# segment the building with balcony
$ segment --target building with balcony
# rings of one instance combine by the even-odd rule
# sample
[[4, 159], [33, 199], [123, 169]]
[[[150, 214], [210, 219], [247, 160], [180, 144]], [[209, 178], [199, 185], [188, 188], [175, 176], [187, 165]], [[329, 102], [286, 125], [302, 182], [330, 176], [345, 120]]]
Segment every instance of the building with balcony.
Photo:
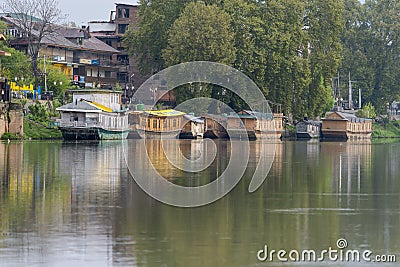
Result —
[[[40, 43], [39, 56], [51, 61], [53, 65], [59, 68], [70, 77], [73, 84], [88, 88], [114, 88], [117, 81], [118, 67], [113, 62], [114, 55], [119, 54], [119, 51], [108, 45], [97, 38], [91, 35], [86, 27], [76, 28], [59, 25], [52, 25], [53, 30], [42, 38]], [[24, 32], [19, 25], [22, 25], [18, 21], [18, 15], [8, 14], [1, 14], [0, 19], [7, 24], [7, 34], [14, 36], [10, 43], [16, 49], [27, 53], [29, 43]], [[32, 31], [34, 35], [39, 33]]]
[[138, 68], [137, 62], [134, 58], [129, 56], [127, 51], [123, 43], [123, 38], [128, 28], [135, 27], [137, 22], [137, 15], [139, 7], [139, 3], [131, 4], [115, 3], [115, 10], [111, 11], [109, 21], [92, 21], [88, 22], [88, 26], [90, 34], [117, 50], [119, 53], [113, 55], [112, 61], [118, 69], [117, 76], [117, 80], [123, 90], [123, 102], [127, 102], [132, 97], [136, 87], [137, 88], [148, 78], [141, 75]]

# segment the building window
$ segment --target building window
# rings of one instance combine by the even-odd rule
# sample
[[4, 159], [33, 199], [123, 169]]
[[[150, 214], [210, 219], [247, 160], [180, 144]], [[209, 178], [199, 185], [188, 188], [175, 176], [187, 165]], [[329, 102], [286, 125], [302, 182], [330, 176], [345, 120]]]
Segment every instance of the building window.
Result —
[[126, 31], [128, 27], [128, 24], [119, 24], [118, 27], [118, 33], [120, 34], [124, 34]]
[[105, 78], [111, 78], [111, 71], [105, 71]]
[[119, 8], [118, 11], [118, 18], [129, 18], [129, 8]]

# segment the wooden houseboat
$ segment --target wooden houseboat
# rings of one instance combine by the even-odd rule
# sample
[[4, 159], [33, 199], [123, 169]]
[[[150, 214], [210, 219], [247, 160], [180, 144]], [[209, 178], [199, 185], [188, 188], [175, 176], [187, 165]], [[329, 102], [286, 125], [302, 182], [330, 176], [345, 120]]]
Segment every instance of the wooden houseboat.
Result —
[[[229, 138], [237, 138], [241, 139], [246, 137], [245, 134], [250, 140], [261, 139], [277, 139], [281, 138], [283, 130], [283, 114], [270, 114], [246, 110], [244, 110], [235, 115], [228, 116], [227, 127], [228, 131], [232, 136]], [[242, 122], [245, 129], [241, 129], [240, 123]]]
[[367, 139], [371, 138], [372, 132], [372, 120], [358, 117], [353, 114], [341, 112], [331, 112], [327, 113], [326, 117], [322, 119], [322, 134], [323, 138], [328, 139], [345, 139], [343, 140], [352, 139]]
[[205, 119], [200, 117], [195, 117], [191, 115], [187, 114], [183, 116], [183, 122], [182, 124], [184, 125], [181, 132], [180, 133], [179, 138], [184, 139], [192, 139], [203, 138], [205, 130]]
[[299, 139], [304, 139], [319, 138], [321, 135], [321, 130], [322, 122], [318, 121], [308, 120], [304, 120], [299, 122], [296, 124], [296, 137]]
[[125, 110], [121, 109], [121, 92], [106, 90], [76, 90], [71, 92], [73, 93], [73, 102], [55, 109], [60, 112], [61, 118], [58, 122], [64, 139], [69, 140], [95, 140], [118, 139], [125, 139], [129, 132], [128, 117]]
[[205, 118], [205, 130], [204, 137], [213, 139], [216, 138], [228, 138], [228, 134], [226, 129], [227, 125], [227, 118], [228, 117], [219, 115], [211, 114], [203, 114], [205, 115], [201, 116]]
[[167, 110], [156, 110], [144, 111], [141, 113], [139, 113], [139, 124], [136, 129], [139, 135], [143, 138], [151, 139], [166, 138], [175, 138], [180, 134], [181, 128], [184, 112], [176, 111], [178, 110], [169, 109]]

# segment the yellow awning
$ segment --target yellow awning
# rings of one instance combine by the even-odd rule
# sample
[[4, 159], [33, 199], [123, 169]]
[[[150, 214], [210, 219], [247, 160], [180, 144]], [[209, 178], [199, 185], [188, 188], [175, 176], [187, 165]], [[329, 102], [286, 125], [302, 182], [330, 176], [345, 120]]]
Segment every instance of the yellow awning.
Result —
[[114, 111], [112, 109], [101, 104], [94, 101], [84, 100], [86, 99], [81, 99], [81, 101], [83, 101], [92, 105], [100, 109], [105, 112], [110, 112], [110, 113]]

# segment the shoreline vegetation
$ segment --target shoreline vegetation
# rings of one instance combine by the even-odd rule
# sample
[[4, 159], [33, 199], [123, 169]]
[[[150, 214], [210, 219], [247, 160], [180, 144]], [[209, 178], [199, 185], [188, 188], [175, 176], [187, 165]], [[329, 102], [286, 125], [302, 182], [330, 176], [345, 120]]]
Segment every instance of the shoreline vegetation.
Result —
[[398, 121], [390, 121], [392, 122], [374, 123], [373, 125], [372, 139], [381, 138], [400, 138], [400, 122]]

